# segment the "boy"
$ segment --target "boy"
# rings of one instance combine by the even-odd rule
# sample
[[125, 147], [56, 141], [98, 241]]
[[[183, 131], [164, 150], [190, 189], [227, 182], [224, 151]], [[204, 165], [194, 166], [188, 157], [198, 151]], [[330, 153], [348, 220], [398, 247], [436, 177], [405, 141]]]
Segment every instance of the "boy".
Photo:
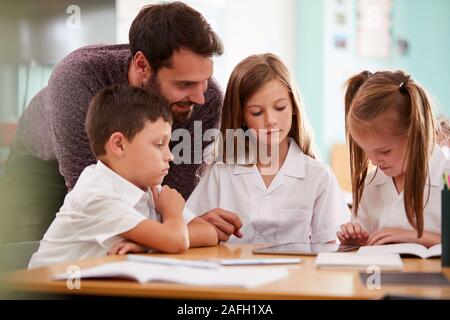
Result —
[[[97, 164], [85, 168], [74, 188], [66, 197], [64, 203], [40, 244], [39, 250], [31, 257], [29, 268], [110, 254], [145, 251], [149, 248], [170, 253], [179, 253], [190, 247], [214, 245], [218, 243], [217, 234], [214, 227], [186, 209], [184, 199], [177, 191], [166, 186], [159, 187], [167, 173], [172, 156], [169, 147], [171, 132], [171, 116], [167, 103], [160, 98], [138, 88], [121, 85], [116, 85], [103, 90], [92, 99], [86, 117], [86, 129], [92, 150], [98, 160]], [[157, 221], [159, 213], [162, 217], [161, 222]]]

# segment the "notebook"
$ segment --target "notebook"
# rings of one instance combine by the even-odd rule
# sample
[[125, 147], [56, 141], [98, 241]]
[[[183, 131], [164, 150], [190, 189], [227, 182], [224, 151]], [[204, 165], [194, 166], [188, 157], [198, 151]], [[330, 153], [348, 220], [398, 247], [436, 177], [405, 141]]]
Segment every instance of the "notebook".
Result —
[[[288, 275], [288, 268], [278, 267], [268, 267], [258, 268], [254, 267], [212, 268], [203, 268], [157, 264], [148, 263], [148, 262], [124, 261], [100, 265], [92, 268], [82, 269], [78, 275], [81, 279], [90, 278], [122, 278], [134, 280], [140, 283], [157, 282], [165, 282], [191, 285], [212, 286], [234, 286], [250, 288], [266, 284], [280, 279]], [[77, 276], [72, 273], [63, 273], [51, 277], [52, 280], [58, 280], [73, 279]]]
[[366, 271], [368, 267], [375, 266], [379, 267], [382, 270], [402, 270], [403, 264], [399, 255], [398, 254], [368, 255], [362, 255], [355, 253], [344, 253], [339, 252], [335, 253], [319, 253], [315, 260], [316, 267], [320, 269], [343, 269], [362, 270]]
[[374, 246], [365, 246], [360, 248], [357, 253], [360, 254], [379, 254], [396, 253], [402, 255], [412, 255], [424, 259], [432, 257], [437, 257], [441, 256], [442, 250], [442, 245], [440, 244], [433, 246], [428, 249], [424, 246], [419, 244], [413, 243], [403, 243], [401, 244], [394, 244]]

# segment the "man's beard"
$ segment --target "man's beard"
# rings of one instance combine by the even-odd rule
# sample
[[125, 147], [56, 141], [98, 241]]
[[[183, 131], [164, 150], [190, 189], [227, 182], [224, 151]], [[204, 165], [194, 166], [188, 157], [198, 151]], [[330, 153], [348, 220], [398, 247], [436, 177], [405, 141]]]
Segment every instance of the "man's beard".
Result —
[[[178, 101], [170, 104], [169, 106], [172, 117], [175, 123], [182, 123], [190, 119], [194, 110], [192, 109], [185, 111], [179, 111], [175, 110], [177, 104], [181, 106], [191, 106], [196, 104], [189, 100], [185, 100], [181, 101]], [[150, 94], [162, 96], [166, 100], [164, 96], [161, 93], [161, 89], [160, 84], [158, 80], [157, 75], [152, 75], [147, 83], [142, 85], [143, 89], [147, 90]]]

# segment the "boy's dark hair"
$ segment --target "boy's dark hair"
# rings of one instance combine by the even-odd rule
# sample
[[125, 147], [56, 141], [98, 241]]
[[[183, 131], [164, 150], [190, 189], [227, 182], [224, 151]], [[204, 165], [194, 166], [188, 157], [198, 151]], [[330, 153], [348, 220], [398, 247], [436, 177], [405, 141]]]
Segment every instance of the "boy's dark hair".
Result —
[[149, 92], [139, 88], [125, 85], [114, 85], [104, 89], [95, 95], [91, 101], [88, 110], [85, 124], [88, 137], [90, 141], [91, 148], [96, 158], [106, 154], [105, 145], [111, 135], [115, 132], [121, 132], [129, 141], [144, 128], [146, 122], [150, 120], [154, 122], [161, 118], [172, 125], [172, 120], [168, 104], [162, 97], [150, 94]]
[[131, 25], [129, 32], [129, 39], [130, 49], [133, 56], [139, 51], [143, 53], [149, 62], [153, 72], [156, 74], [161, 67], [170, 67], [170, 59], [174, 51], [185, 48], [205, 57], [211, 57], [214, 55], [221, 55], [223, 52], [223, 46], [221, 40], [201, 14], [197, 11], [185, 4], [180, 2], [154, 4], [143, 7]]

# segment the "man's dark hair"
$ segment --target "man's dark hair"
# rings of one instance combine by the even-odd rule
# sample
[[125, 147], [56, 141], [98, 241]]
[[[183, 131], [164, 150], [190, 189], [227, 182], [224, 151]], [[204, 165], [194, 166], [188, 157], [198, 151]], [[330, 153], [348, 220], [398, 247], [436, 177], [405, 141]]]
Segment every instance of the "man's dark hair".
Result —
[[221, 55], [223, 52], [223, 46], [221, 41], [217, 34], [213, 31], [210, 25], [200, 13], [182, 2], [154, 4], [143, 7], [131, 25], [129, 32], [129, 37], [130, 49], [133, 56], [139, 51], [143, 53], [149, 62], [153, 72], [156, 74], [161, 67], [170, 67], [170, 59], [174, 51], [185, 48], [205, 57], [211, 57], [214, 55]]
[[105, 145], [111, 135], [115, 132], [121, 132], [129, 141], [144, 128], [147, 121], [155, 122], [160, 118], [167, 122], [172, 123], [172, 119], [167, 102], [161, 97], [150, 93], [142, 89], [125, 85], [114, 85], [104, 89], [94, 96], [90, 103], [87, 114], [85, 124], [88, 137], [90, 141], [91, 148], [96, 158], [106, 154]]

